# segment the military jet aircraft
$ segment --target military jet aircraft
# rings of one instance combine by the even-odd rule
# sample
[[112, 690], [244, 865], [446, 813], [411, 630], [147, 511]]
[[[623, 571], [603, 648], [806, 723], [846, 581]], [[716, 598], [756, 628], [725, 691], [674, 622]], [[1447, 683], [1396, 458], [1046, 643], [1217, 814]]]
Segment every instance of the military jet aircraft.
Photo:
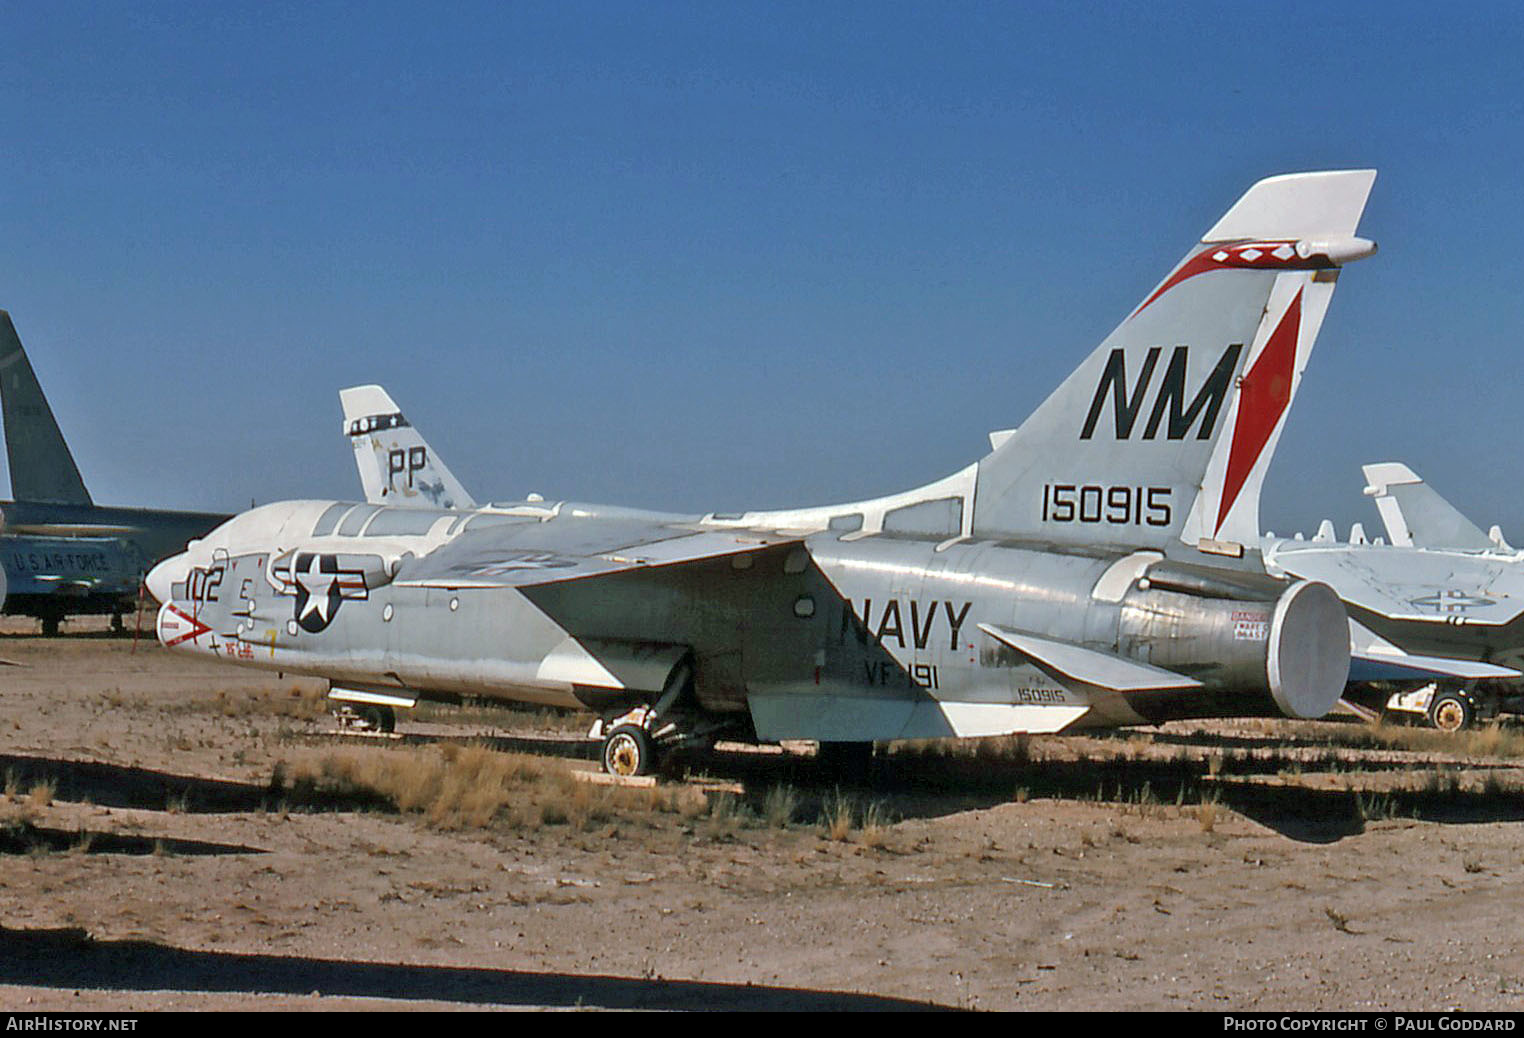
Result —
[[[1351, 619], [1353, 700], [1368, 707], [1418, 713], [1442, 730], [1459, 730], [1501, 711], [1524, 713], [1524, 553], [1509, 548], [1496, 526], [1487, 535], [1401, 463], [1365, 465], [1366, 494], [1374, 499], [1391, 543], [1367, 540], [1358, 525], [1347, 542], [1336, 541], [1331, 523], [1325, 521], [1311, 540], [1267, 537], [1261, 546], [1267, 571], [1292, 578], [1322, 581], [1334, 589], [1345, 603]], [[1391, 695], [1387, 684], [1395, 679], [1416, 686]]]
[[66, 616], [84, 614], [110, 614], [119, 630], [123, 613], [134, 608], [144, 574], [158, 560], [182, 550], [190, 539], [204, 534], [230, 517], [220, 514], [105, 507], [94, 505], [20, 342], [9, 314], [0, 310], [0, 413], [3, 417], [13, 501], [0, 501], [0, 611], [39, 618], [46, 634], [56, 634]]
[[[1351, 618], [1351, 673], [1342, 707], [1373, 720], [1382, 709], [1420, 714], [1437, 727], [1463, 728], [1478, 716], [1491, 716], [1500, 711], [1524, 712], [1524, 685], [1507, 679], [1524, 677], [1519, 671], [1464, 656], [1430, 656], [1404, 650]], [[414, 481], [437, 492], [448, 485], [456, 498], [467, 497], [442, 460], [379, 385], [340, 390], [345, 434], [353, 443], [358, 471], [370, 504], [427, 503], [411, 486]], [[1471, 553], [1485, 550], [1488, 559], [1512, 561], [1513, 551], [1496, 526], [1486, 535], [1402, 464], [1366, 465], [1367, 495], [1374, 498], [1395, 545], [1445, 545]], [[1305, 548], [1324, 553], [1335, 540], [1332, 523], [1326, 520]], [[1264, 543], [1272, 551], [1296, 551], [1301, 539], [1285, 541], [1268, 534]], [[1383, 546], [1384, 540], [1368, 541], [1360, 523], [1353, 524], [1348, 544]], [[364, 430], [400, 428], [404, 428], [406, 441], [367, 434]], [[1471, 580], [1491, 580], [1489, 573], [1476, 572]], [[1436, 651], [1454, 651], [1449, 645], [1436, 647]], [[991, 434], [997, 442], [1008, 433]], [[1473, 560], [1462, 559], [1463, 569]]]
[[1285, 175], [1257, 182], [1020, 427], [991, 435], [992, 451], [962, 470], [911, 491], [831, 507], [681, 516], [561, 500], [444, 509], [320, 500], [270, 504], [239, 515], [150, 572], [148, 585], [163, 601], [157, 635], [168, 648], [330, 679], [332, 698], [359, 706], [385, 728], [396, 708], [465, 695], [582, 707], [594, 711], [606, 769], [616, 774], [648, 773], [670, 749], [720, 739], [817, 741], [828, 755], [861, 762], [877, 740], [1051, 732], [1229, 714], [1319, 717], [1337, 702], [1350, 666], [1344, 609], [1326, 584], [1271, 580], [1257, 561], [1259, 489], [1343, 265], [1376, 251], [1355, 233], [1375, 172], [1366, 170]]

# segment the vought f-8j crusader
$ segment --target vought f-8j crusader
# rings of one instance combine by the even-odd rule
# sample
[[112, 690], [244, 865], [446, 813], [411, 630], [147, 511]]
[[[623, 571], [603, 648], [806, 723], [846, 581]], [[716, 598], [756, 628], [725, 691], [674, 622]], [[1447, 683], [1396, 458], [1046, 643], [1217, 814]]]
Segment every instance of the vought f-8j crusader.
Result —
[[[394, 709], [465, 696], [575, 706], [595, 711], [605, 767], [621, 775], [650, 771], [667, 750], [725, 740], [811, 740], [850, 760], [884, 740], [1054, 732], [1209, 716], [1321, 716], [1339, 700], [1351, 659], [1344, 607], [1324, 583], [1271, 581], [1257, 560], [1259, 490], [1342, 266], [1375, 250], [1355, 233], [1375, 172], [1341, 171], [1278, 176], [1256, 183], [1019, 428], [991, 434], [991, 452], [962, 470], [913, 491], [829, 507], [688, 516], [538, 499], [475, 508], [451, 477], [447, 492], [410, 496], [369, 487], [370, 502], [298, 501], [265, 505], [235, 517], [150, 573], [163, 645], [257, 667], [328, 677], [332, 695], [390, 727]], [[399, 452], [421, 445], [399, 413], [346, 416], [350, 438], [407, 432]], [[346, 411], [368, 399], [395, 408], [382, 392], [346, 398]]]

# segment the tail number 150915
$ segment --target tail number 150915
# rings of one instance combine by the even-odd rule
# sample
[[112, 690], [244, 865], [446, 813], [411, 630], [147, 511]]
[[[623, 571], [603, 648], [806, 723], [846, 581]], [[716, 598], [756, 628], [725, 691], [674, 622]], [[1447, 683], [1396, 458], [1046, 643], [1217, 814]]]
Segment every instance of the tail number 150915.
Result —
[[1087, 523], [1091, 524], [1169, 526], [1172, 520], [1171, 487], [1155, 487], [1047, 484], [1043, 488], [1042, 521], [1058, 523]]

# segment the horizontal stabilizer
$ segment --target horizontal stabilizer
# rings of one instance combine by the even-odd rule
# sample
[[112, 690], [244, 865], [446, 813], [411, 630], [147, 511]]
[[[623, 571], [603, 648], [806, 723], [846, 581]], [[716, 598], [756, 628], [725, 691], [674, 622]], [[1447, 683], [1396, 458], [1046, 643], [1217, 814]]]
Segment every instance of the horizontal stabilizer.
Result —
[[1202, 238], [1204, 242], [1221, 242], [1251, 239], [1334, 241], [1353, 237], [1375, 177], [1373, 169], [1291, 174], [1268, 177], [1254, 184]]
[[881, 697], [797, 694], [751, 695], [747, 700], [758, 737], [768, 741], [801, 740], [854, 742], [963, 737], [989, 737], [1021, 733], [1048, 734], [1065, 730], [1088, 712], [1089, 706], [954, 702]]
[[1201, 682], [1186, 676], [1117, 655], [981, 622], [978, 627], [991, 637], [1028, 657], [1036, 664], [1060, 677], [1123, 693], [1150, 690], [1200, 687]]
[[1468, 681], [1490, 679], [1510, 679], [1524, 676], [1518, 670], [1478, 661], [1447, 657], [1437, 657], [1410, 654], [1356, 622], [1351, 620], [1351, 665], [1349, 682], [1420, 680], [1436, 677], [1452, 677]]
[[1489, 679], [1512, 679], [1524, 676], [1520, 671], [1481, 662], [1451, 658], [1400, 654], [1395, 656], [1379, 653], [1352, 653], [1349, 678], [1350, 682], [1394, 681], [1443, 677], [1451, 677], [1469, 681]]

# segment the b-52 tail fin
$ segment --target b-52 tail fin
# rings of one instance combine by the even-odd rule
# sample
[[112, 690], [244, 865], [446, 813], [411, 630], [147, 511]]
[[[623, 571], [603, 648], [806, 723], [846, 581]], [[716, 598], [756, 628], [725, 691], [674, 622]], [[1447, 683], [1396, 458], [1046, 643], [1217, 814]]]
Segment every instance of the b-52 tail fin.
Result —
[[28, 359], [8, 313], [0, 309], [0, 411], [3, 417], [12, 495], [15, 500], [86, 505], [93, 503]]
[[[978, 464], [971, 533], [977, 536], [1012, 536], [1075, 544], [1121, 544], [1162, 548], [1172, 541], [1235, 553], [1259, 540], [1258, 492], [1343, 264], [1373, 254], [1374, 243], [1353, 237], [1376, 172], [1355, 170], [1293, 174], [1268, 178], [1252, 186], [1175, 268], [1034, 413]], [[1097, 259], [1128, 242], [1096, 243]]]
[[1428, 485], [1405, 464], [1393, 462], [1362, 466], [1367, 483], [1365, 493], [1374, 500], [1392, 545], [1471, 550], [1483, 550], [1505, 546], [1488, 535]]
[[376, 384], [343, 389], [339, 393], [344, 414], [344, 431], [354, 449], [356, 464], [367, 501], [377, 505], [472, 509], [477, 505], [440, 458], [431, 449], [418, 431], [410, 424], [384, 389]]

